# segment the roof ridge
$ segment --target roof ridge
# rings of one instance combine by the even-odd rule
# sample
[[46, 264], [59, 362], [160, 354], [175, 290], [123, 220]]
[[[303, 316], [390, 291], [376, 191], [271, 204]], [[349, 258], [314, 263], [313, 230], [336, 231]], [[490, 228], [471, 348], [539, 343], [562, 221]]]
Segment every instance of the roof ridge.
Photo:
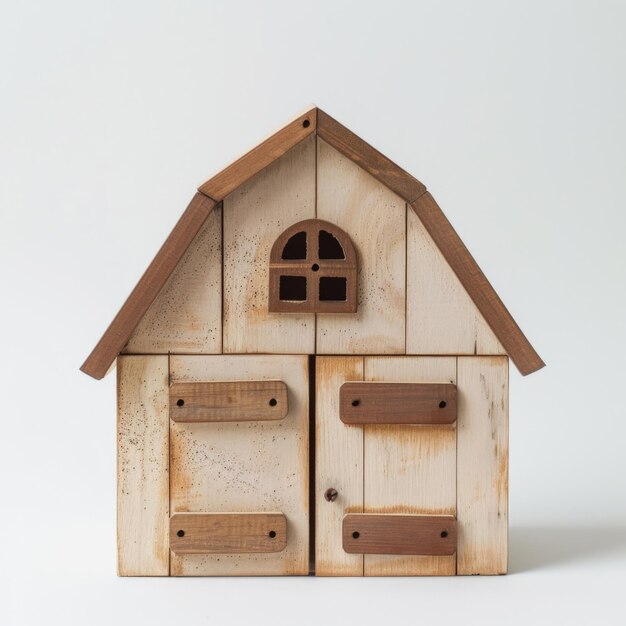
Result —
[[128, 341], [140, 321], [179, 262], [210, 213], [223, 199], [247, 180], [268, 166], [310, 135], [315, 134], [358, 165], [407, 202], [415, 212], [476, 306], [521, 373], [525, 375], [543, 367], [544, 363], [520, 329], [440, 208], [422, 183], [318, 107], [313, 106], [274, 133], [201, 185], [180, 219], [100, 340], [81, 367], [82, 371], [97, 379], [103, 378]]

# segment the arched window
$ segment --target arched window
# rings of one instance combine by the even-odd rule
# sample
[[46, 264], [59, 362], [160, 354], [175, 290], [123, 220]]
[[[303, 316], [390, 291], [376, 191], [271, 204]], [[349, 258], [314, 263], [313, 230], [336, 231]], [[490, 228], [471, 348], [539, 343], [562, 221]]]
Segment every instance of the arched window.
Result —
[[347, 234], [331, 223], [315, 219], [309, 219], [293, 225], [283, 232], [274, 243], [270, 255], [269, 312], [355, 313], [357, 306], [357, 262], [354, 247]]

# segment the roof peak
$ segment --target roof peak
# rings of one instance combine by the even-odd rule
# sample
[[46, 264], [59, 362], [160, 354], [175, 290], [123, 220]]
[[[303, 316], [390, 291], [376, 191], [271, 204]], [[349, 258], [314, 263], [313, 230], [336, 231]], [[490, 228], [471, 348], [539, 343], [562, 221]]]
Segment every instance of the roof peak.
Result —
[[103, 378], [128, 341], [136, 327], [183, 256], [191, 242], [214, 207], [247, 180], [268, 166], [310, 135], [315, 134], [358, 165], [407, 202], [419, 217], [431, 237], [492, 330], [522, 374], [526, 375], [543, 367], [544, 363], [522, 332], [433, 198], [422, 183], [315, 105], [311, 105], [306, 110], [200, 186], [198, 191], [150, 265], [96, 346], [81, 367], [82, 371], [97, 379]]

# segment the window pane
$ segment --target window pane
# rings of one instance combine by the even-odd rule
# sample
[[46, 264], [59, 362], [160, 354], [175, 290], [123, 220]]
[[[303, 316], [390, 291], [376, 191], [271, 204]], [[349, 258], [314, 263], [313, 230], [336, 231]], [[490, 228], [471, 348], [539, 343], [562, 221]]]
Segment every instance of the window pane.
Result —
[[321, 277], [319, 287], [319, 297], [320, 301], [346, 301], [347, 286], [347, 282], [345, 277]]
[[307, 280], [306, 277], [300, 276], [280, 276], [279, 295], [279, 299], [282, 301], [306, 301]]
[[336, 260], [341, 259], [345, 259], [345, 254], [341, 245], [337, 239], [330, 233], [321, 229], [319, 232], [319, 259], [331, 259]]
[[287, 242], [283, 250], [282, 255], [282, 260], [301, 260], [306, 259], [307, 251], [307, 239], [306, 232], [299, 232], [292, 236]]

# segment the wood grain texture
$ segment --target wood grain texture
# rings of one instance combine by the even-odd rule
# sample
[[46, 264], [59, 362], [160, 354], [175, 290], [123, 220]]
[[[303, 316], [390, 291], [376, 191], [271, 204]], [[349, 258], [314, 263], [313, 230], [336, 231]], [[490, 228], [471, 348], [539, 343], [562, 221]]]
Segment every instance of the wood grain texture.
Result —
[[119, 356], [117, 370], [117, 526], [118, 572], [120, 576], [169, 576], [169, 553], [168, 530], [169, 507], [168, 408], [168, 356]]
[[170, 520], [170, 549], [177, 554], [230, 554], [275, 553], [284, 550], [287, 544], [287, 521], [283, 513], [180, 513], [172, 516]]
[[504, 354], [505, 350], [485, 321], [482, 315], [415, 213], [410, 209], [407, 215], [407, 290], [406, 317], [407, 327], [406, 346], [407, 354]]
[[316, 129], [317, 109], [311, 108], [265, 140], [199, 187], [199, 191], [217, 200], [221, 200], [265, 168], [270, 165], [303, 140], [314, 133]]
[[[316, 433], [315, 556], [316, 576], [363, 576], [363, 556], [346, 554], [342, 546], [342, 522], [345, 512], [363, 512], [363, 433], [361, 427], [346, 426], [339, 420], [339, 388], [344, 381], [363, 380], [363, 357], [317, 357], [316, 362]], [[335, 501], [327, 501], [324, 496], [328, 488], [333, 488], [338, 492]]]
[[443, 213], [430, 193], [426, 193], [411, 204], [416, 214], [484, 318], [521, 373], [527, 375], [541, 368], [545, 365], [516, 323]]
[[271, 248], [281, 233], [292, 224], [315, 216], [315, 137], [311, 136], [240, 187], [224, 201], [224, 295], [223, 348], [225, 353], [290, 353], [311, 354], [315, 352], [315, 315], [311, 313], [298, 314], [270, 313], [268, 309], [269, 264]]
[[344, 383], [340, 389], [340, 417], [342, 422], [349, 424], [449, 424], [456, 420], [456, 386], [448, 383], [364, 383]]
[[317, 354], [370, 354], [405, 353], [405, 289], [406, 255], [405, 233], [406, 203], [365, 171], [322, 140], [318, 139], [317, 216], [337, 225], [348, 233], [356, 249], [359, 269], [358, 274], [357, 313], [349, 315], [325, 314], [317, 316]]
[[117, 355], [122, 351], [133, 332], [169, 278], [198, 232], [217, 203], [212, 199], [200, 193], [197, 193], [170, 234], [161, 248], [100, 340], [81, 367], [83, 372], [97, 379], [103, 378], [113, 363]]
[[169, 394], [170, 400], [170, 417], [173, 421], [185, 423], [258, 421], [277, 420], [283, 419], [288, 414], [288, 396], [286, 384], [281, 381], [265, 380], [267, 381], [246, 381], [174, 383], [170, 386]]
[[220, 353], [222, 341], [222, 255], [221, 238], [222, 208], [218, 205], [209, 215], [152, 304], [134, 330], [123, 352], [130, 353]]
[[288, 388], [289, 412], [285, 419], [276, 421], [187, 424], [170, 422], [171, 514], [186, 512], [226, 513], [235, 512], [283, 512], [288, 520], [288, 546], [280, 553], [247, 555], [171, 555], [171, 574], [179, 576], [196, 575], [307, 575], [309, 570], [309, 455], [308, 360], [306, 356], [263, 355], [185, 356], [170, 356], [171, 383], [211, 381], [252, 380], [283, 380]]
[[457, 574], [502, 574], [507, 572], [508, 546], [508, 358], [504, 356], [458, 357], [458, 388], [459, 392], [457, 461], [457, 516], [459, 527]]
[[[456, 424], [448, 425], [364, 426], [364, 513], [411, 514], [455, 516], [456, 510]], [[456, 384], [456, 359], [452, 357], [365, 357], [365, 381], [436, 383]], [[456, 556], [412, 556], [366, 555], [364, 559], [365, 576], [455, 575]]]
[[456, 521], [453, 517], [443, 516], [352, 514], [347, 514], [343, 521], [343, 547], [346, 552], [360, 554], [395, 555], [451, 556], [456, 552], [457, 535], [456, 530]]
[[420, 182], [356, 135], [324, 112], [318, 108], [317, 115], [317, 133], [322, 139], [346, 156], [399, 196], [408, 202], [413, 202], [426, 191], [426, 187]]

